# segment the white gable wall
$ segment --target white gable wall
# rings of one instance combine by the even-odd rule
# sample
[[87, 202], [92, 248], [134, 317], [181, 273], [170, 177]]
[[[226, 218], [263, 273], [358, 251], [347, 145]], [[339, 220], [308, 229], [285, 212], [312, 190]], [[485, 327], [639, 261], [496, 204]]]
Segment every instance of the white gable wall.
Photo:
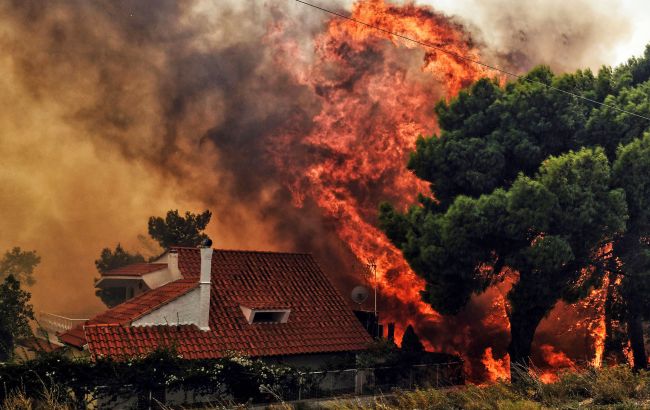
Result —
[[155, 289], [163, 285], [182, 278], [182, 276], [174, 274], [169, 268], [164, 268], [159, 270], [142, 275], [142, 279], [150, 289]]
[[196, 288], [151, 312], [132, 322], [132, 326], [172, 325], [185, 324], [199, 324], [199, 311], [198, 307], [200, 302], [200, 289]]

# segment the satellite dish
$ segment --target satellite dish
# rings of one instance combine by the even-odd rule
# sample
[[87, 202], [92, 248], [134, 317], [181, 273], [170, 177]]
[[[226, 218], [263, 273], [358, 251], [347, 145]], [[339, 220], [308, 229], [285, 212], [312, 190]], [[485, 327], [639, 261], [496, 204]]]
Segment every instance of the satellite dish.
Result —
[[369, 291], [366, 287], [362, 286], [357, 286], [352, 290], [351, 295], [351, 297], [354, 302], [360, 305], [361, 304], [366, 301], [369, 295]]

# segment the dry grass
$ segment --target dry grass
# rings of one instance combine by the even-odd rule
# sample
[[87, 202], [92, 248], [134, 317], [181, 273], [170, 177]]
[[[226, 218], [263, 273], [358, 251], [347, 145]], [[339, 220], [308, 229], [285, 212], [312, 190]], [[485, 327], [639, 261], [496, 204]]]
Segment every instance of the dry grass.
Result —
[[60, 390], [58, 386], [54, 385], [46, 385], [44, 382], [42, 389], [39, 393], [36, 398], [28, 396], [24, 390], [10, 392], [0, 406], [0, 410], [73, 410], [74, 407], [69, 396]]
[[342, 400], [334, 402], [328, 408], [334, 410], [363, 410], [370, 409], [393, 410], [419, 409], [446, 410], [450, 409], [467, 410], [535, 410], [558, 409], [650, 409], [650, 373], [646, 372], [633, 373], [627, 366], [616, 366], [597, 370], [590, 369], [583, 371], [562, 374], [557, 382], [548, 384], [542, 383], [537, 375], [525, 372], [520, 373], [520, 381], [515, 385], [504, 382], [499, 382], [489, 386], [469, 386], [442, 390], [430, 389], [396, 393], [392, 395], [379, 397], [365, 402], [358, 400]]
[[33, 405], [32, 400], [28, 398], [23, 390], [11, 392], [2, 404], [2, 410], [31, 410], [34, 408]]

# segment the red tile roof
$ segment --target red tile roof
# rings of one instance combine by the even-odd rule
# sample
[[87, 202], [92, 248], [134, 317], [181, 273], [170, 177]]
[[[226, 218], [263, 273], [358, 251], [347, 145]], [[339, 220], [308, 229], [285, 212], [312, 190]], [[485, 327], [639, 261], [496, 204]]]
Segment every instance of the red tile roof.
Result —
[[84, 333], [83, 326], [78, 326], [65, 332], [57, 335], [59, 339], [62, 343], [80, 348], [82, 348], [86, 343], [86, 341]]
[[[135, 320], [163, 305], [170, 302], [197, 287], [199, 283], [195, 280], [181, 279], [143, 293], [102, 313], [87, 321], [84, 325], [97, 324], [121, 324], [128, 325]], [[83, 326], [79, 326], [59, 335], [59, 339], [63, 342], [77, 347], [81, 347], [85, 344], [85, 340], [83, 332]]]
[[[210, 318], [210, 331], [203, 331], [194, 325], [131, 327], [131, 322], [159, 306], [176, 298], [197, 286], [200, 273], [200, 251], [194, 248], [177, 248], [179, 255], [179, 267], [184, 278], [138, 296], [90, 320], [85, 327], [83, 337], [91, 354], [119, 356], [145, 353], [159, 346], [173, 344], [184, 357], [191, 358], [220, 357], [232, 350], [250, 356], [267, 356], [309, 353], [364, 350], [371, 340], [346, 303], [310, 255], [306, 254], [215, 250], [212, 259], [212, 276]], [[255, 309], [291, 309], [288, 322], [249, 324], [240, 309], [240, 305]], [[65, 335], [62, 341], [79, 346], [78, 329]]]
[[136, 263], [111, 270], [102, 274], [103, 277], [112, 276], [131, 276], [138, 277], [148, 273], [154, 272], [163, 269], [167, 267], [167, 263]]
[[161, 306], [168, 303], [198, 286], [198, 282], [194, 280], [183, 279], [168, 283], [158, 288], [147, 291], [142, 294], [116, 306], [96, 316], [87, 322], [87, 324], [101, 323], [108, 324], [128, 324]]

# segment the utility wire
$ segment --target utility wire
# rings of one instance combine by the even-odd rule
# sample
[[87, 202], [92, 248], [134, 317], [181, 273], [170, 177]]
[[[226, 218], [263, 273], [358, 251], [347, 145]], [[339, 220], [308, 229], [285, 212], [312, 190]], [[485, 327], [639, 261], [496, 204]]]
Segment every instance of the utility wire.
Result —
[[530, 83], [541, 85], [549, 89], [569, 95], [582, 100], [621, 112], [650, 121], [650, 117], [639, 114], [608, 104], [544, 83], [540, 81], [531, 79], [495, 66], [490, 65], [474, 59], [462, 55], [433, 44], [417, 40], [400, 34], [339, 13], [302, 0], [294, 0], [297, 2], [310, 7], [373, 29], [417, 44], [426, 47], [445, 53], [461, 60], [467, 61]]

